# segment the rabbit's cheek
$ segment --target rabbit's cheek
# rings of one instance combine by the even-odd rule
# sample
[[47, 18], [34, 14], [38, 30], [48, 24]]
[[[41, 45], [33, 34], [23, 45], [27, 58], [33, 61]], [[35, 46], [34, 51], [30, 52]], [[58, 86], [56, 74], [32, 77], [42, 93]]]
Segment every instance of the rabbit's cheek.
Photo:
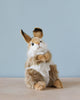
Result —
[[42, 43], [41, 42], [40, 47], [46, 49], [47, 47], [48, 46], [44, 43]]
[[35, 45], [30, 48], [34, 51], [38, 49], [38, 45], [35, 44]]

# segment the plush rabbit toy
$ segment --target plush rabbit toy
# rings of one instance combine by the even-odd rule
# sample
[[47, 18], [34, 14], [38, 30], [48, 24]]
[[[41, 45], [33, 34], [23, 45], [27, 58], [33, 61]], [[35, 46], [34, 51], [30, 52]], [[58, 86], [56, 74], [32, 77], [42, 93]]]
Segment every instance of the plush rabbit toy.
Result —
[[23, 30], [21, 30], [21, 33], [28, 44], [27, 60], [25, 66], [25, 83], [28, 88], [33, 88], [37, 90], [42, 90], [46, 88], [48, 86], [52, 87], [52, 86], [57, 88], [61, 88], [63, 87], [61, 82], [59, 78], [58, 77], [58, 72], [55, 64], [53, 64], [51, 60], [52, 58], [50, 51], [47, 48], [47, 46], [43, 40], [42, 42], [43, 33], [42, 29], [38, 28], [35, 28], [33, 31], [33, 35], [35, 36], [31, 38], [30, 36], [23, 32]]

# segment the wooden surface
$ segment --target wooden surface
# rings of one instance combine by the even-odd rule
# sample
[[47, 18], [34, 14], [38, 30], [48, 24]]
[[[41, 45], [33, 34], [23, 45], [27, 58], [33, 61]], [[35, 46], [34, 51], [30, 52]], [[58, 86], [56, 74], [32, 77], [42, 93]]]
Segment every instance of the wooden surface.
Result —
[[38, 91], [31, 89], [26, 88], [24, 82], [24, 78], [0, 78], [0, 100], [80, 100], [80, 78], [63, 78], [61, 79], [63, 83], [64, 88], [63, 89], [47, 88], [46, 90], [42, 91]]

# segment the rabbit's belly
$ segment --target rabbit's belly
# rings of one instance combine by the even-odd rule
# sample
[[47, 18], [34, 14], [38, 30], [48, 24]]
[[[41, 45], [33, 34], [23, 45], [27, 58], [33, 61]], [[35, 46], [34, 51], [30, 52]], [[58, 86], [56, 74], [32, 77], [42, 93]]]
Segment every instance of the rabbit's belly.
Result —
[[33, 65], [29, 67], [26, 68], [26, 70], [29, 69], [33, 69], [37, 71], [43, 76], [46, 83], [48, 86], [49, 80], [49, 75], [50, 67], [50, 63], [42, 63], [38, 65]]

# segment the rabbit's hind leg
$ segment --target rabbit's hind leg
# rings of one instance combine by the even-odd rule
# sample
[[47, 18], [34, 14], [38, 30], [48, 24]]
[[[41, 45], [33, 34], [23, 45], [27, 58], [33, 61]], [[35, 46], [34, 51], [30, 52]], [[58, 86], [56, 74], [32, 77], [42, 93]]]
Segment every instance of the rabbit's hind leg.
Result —
[[45, 81], [38, 81], [35, 85], [35, 89], [38, 90], [44, 90], [46, 88], [46, 84]]
[[54, 87], [59, 88], [63, 88], [62, 81], [61, 83], [60, 79], [57, 79], [53, 84]]
[[57, 67], [54, 63], [54, 65], [50, 65], [50, 70], [49, 74], [50, 80], [48, 86], [52, 86], [58, 88], [63, 88], [62, 82], [59, 80], [58, 75]]
[[37, 90], [43, 90], [46, 86], [46, 84], [43, 77], [40, 73], [33, 69], [30, 69], [26, 70], [26, 71], [25, 75], [26, 73], [25, 78], [25, 83], [28, 88], [35, 88]]

